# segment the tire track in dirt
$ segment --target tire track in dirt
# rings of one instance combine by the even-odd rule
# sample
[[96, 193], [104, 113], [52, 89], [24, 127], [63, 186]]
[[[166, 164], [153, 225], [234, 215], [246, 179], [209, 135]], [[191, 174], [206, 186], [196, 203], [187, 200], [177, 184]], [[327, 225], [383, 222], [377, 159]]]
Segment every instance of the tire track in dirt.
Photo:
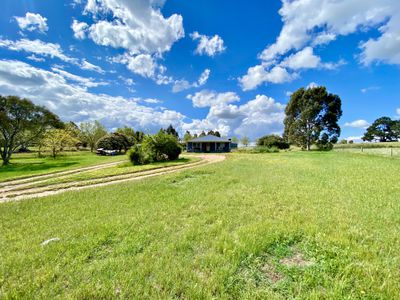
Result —
[[91, 180], [74, 182], [67, 184], [53, 185], [36, 188], [29, 188], [18, 191], [8, 190], [3, 192], [0, 198], [0, 203], [7, 202], [18, 201], [35, 198], [58, 194], [68, 191], [73, 191], [110, 185], [124, 182], [133, 181], [154, 177], [177, 172], [179, 171], [186, 170], [222, 161], [226, 158], [225, 155], [194, 155], [202, 160], [200, 161], [183, 165], [160, 168], [161, 169], [146, 170], [133, 173], [114, 176], [109, 181], [107, 177]]

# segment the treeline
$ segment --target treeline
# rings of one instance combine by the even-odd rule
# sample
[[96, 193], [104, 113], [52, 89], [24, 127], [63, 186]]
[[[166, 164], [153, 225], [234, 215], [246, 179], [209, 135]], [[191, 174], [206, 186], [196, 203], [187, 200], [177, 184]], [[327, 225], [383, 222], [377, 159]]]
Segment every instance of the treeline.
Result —
[[58, 116], [44, 107], [35, 105], [29, 99], [22, 99], [16, 96], [0, 97], [0, 152], [3, 165], [8, 165], [14, 152], [26, 152], [31, 147], [35, 147], [40, 157], [44, 151], [49, 151], [54, 158], [62, 151], [68, 148], [83, 149], [89, 149], [93, 152], [97, 148], [118, 151], [119, 153], [126, 152], [134, 146], [144, 143], [147, 150], [142, 163], [167, 159], [176, 159], [181, 152], [177, 132], [171, 125], [166, 129], [162, 129], [154, 136], [148, 135], [141, 131], [136, 131], [132, 128], [128, 127], [119, 128], [113, 132], [109, 132], [99, 121], [83, 122], [78, 125], [73, 122], [63, 123]]

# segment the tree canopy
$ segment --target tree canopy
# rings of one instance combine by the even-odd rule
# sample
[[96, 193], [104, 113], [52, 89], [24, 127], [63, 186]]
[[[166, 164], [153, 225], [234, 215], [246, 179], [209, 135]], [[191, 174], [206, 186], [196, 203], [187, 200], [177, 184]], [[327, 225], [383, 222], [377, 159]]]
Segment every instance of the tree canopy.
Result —
[[285, 110], [286, 116], [284, 122], [285, 128], [284, 133], [284, 137], [289, 143], [297, 145], [304, 149], [311, 150], [311, 145], [316, 144], [320, 147], [328, 147], [337, 142], [339, 136], [341, 131], [338, 122], [342, 114], [341, 103], [341, 99], [336, 95], [327, 92], [326, 87], [316, 87], [307, 89], [301, 88], [292, 94], [289, 102]]
[[95, 121], [93, 122], [82, 122], [80, 125], [81, 137], [81, 141], [85, 143], [89, 146], [91, 151], [93, 151], [97, 143], [103, 136], [107, 135], [107, 130], [103, 127], [99, 121]]
[[101, 148], [107, 150], [118, 150], [120, 153], [122, 150], [127, 151], [131, 145], [129, 140], [125, 135], [121, 133], [116, 132], [114, 133], [108, 134], [99, 139], [97, 143], [97, 148]]
[[63, 123], [60, 121], [59, 117], [44, 107], [33, 104], [30, 100], [14, 96], [0, 96], [0, 152], [3, 165], [8, 165], [13, 152], [19, 147], [23, 145], [26, 145], [34, 140], [44, 133], [47, 128], [52, 127], [63, 127]]
[[389, 142], [396, 141], [400, 139], [400, 120], [393, 120], [388, 117], [381, 117], [374, 121], [373, 124], [368, 127], [362, 139], [365, 141], [370, 141]]
[[278, 135], [267, 135], [262, 137], [257, 140], [257, 146], [262, 146], [270, 148], [275, 147], [279, 149], [287, 149], [290, 147], [289, 143], [286, 142], [285, 139]]

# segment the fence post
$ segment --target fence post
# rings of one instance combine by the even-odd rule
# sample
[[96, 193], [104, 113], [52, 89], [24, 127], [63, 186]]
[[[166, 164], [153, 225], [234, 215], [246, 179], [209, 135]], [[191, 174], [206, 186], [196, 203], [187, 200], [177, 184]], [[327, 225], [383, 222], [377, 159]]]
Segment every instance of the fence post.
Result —
[[390, 155], [392, 158], [393, 154], [393, 148], [390, 148]]
[[363, 152], [363, 147], [361, 145], [361, 152]]

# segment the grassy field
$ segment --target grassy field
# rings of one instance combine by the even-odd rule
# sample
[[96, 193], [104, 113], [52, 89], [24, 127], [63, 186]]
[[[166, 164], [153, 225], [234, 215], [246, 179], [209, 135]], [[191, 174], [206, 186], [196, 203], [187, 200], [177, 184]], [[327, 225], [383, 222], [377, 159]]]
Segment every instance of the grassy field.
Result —
[[[151, 179], [62, 194], [35, 200], [0, 204], [0, 298], [71, 298], [88, 299], [131, 298], [204, 299], [216, 298], [231, 299], [396, 299], [400, 292], [400, 184], [400, 160], [336, 152], [288, 152], [267, 154], [231, 154], [224, 162]], [[43, 241], [52, 238], [60, 239], [42, 246]]]
[[47, 156], [48, 157], [39, 158], [36, 153], [26, 153], [14, 154], [11, 160], [11, 164], [7, 166], [0, 166], [0, 182], [6, 180], [34, 175], [67, 170], [99, 164], [117, 161], [127, 160], [126, 155], [112, 156], [99, 156], [87, 151], [81, 151], [79, 152], [65, 152], [61, 155], [55, 158]]

